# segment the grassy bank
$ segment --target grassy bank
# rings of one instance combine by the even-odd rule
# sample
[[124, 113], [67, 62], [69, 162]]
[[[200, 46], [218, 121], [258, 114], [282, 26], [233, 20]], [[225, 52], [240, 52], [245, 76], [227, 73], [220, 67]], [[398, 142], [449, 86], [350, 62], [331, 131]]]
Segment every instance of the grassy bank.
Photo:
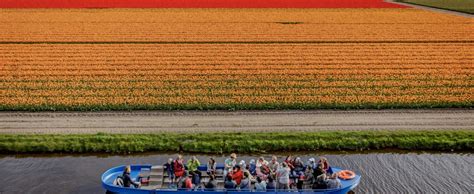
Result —
[[8, 135], [4, 134], [0, 135], [0, 153], [121, 153], [144, 152], [154, 151], [165, 152], [177, 152], [222, 153], [235, 152], [244, 153], [290, 151], [346, 150], [367, 150], [396, 149], [407, 150], [470, 151], [474, 150], [474, 130], [457, 130], [455, 131], [340, 131], [277, 133], [227, 133], [179, 134], [173, 133], [151, 134], [99, 134], [77, 135]]
[[472, 0], [397, 0], [400, 2], [408, 3], [412, 4], [425, 6], [443, 9], [461, 12], [466, 13], [474, 14], [474, 1]]

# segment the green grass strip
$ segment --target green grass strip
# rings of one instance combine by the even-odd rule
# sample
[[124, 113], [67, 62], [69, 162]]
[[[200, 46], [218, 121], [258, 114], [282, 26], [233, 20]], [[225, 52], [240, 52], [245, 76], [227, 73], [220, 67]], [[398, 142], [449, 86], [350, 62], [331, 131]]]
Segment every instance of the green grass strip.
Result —
[[145, 134], [108, 134], [54, 135], [42, 134], [22, 135], [0, 134], [0, 153], [125, 153], [148, 152], [184, 152], [207, 153], [227, 153], [231, 152], [246, 153], [256, 153], [290, 151], [320, 151], [343, 150], [351, 151], [392, 149], [407, 150], [459, 151], [474, 151], [474, 130], [445, 130], [423, 131], [409, 131], [402, 130], [398, 131], [332, 131], [310, 132], [234, 133], [205, 133], [197, 134], [187, 133], [183, 134], [173, 133]]

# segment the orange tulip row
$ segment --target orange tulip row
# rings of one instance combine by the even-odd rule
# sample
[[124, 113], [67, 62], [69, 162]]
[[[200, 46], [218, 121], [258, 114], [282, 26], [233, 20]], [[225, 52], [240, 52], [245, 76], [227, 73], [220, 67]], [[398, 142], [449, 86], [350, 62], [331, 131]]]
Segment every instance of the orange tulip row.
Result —
[[[227, 9], [211, 10], [206, 9], [172, 10], [161, 9], [143, 10], [138, 11], [130, 9], [116, 10], [106, 10], [92, 13], [85, 11], [53, 10], [44, 9], [35, 11], [2, 11], [0, 18], [0, 41], [131, 41], [185, 41], [307, 41], [395, 41], [399, 40], [412, 41], [472, 41], [474, 38], [472, 20], [468, 18], [452, 16], [414, 9], [291, 9], [277, 10], [267, 9], [263, 11], [252, 9], [231, 10]], [[285, 22], [295, 22], [298, 24], [285, 24]]]

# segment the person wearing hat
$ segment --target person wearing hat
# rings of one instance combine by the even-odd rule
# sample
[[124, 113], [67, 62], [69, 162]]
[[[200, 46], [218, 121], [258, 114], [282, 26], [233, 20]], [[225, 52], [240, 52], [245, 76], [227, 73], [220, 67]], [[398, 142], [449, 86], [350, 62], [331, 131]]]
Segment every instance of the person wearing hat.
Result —
[[227, 158], [224, 162], [225, 167], [224, 170], [224, 174], [223, 172], [224, 177], [226, 177], [228, 173], [232, 171], [233, 167], [236, 165], [236, 161], [237, 155], [234, 153], [232, 153], [229, 158]]

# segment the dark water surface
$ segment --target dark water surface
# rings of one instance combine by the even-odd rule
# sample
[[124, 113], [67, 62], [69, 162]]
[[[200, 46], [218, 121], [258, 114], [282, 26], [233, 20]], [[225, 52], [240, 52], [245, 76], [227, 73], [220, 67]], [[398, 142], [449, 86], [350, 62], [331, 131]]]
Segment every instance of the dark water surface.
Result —
[[[331, 165], [353, 170], [362, 175], [361, 184], [356, 188], [355, 193], [474, 193], [474, 155], [470, 153], [457, 154], [447, 153], [369, 153], [367, 154], [324, 154], [329, 160]], [[163, 164], [170, 157], [175, 157], [175, 154], [154, 154], [152, 155], [103, 156], [64, 156], [60, 155], [48, 156], [0, 156], [0, 193], [106, 193], [101, 187], [100, 177], [103, 172], [114, 166], [126, 164]], [[239, 162], [242, 158], [247, 161], [258, 156], [245, 156], [238, 156]], [[202, 163], [206, 163], [208, 156], [204, 155], [197, 155]], [[305, 154], [300, 157], [306, 160], [317, 155]], [[216, 156], [218, 162], [223, 162], [225, 156]], [[268, 161], [271, 155], [265, 155]], [[186, 160], [191, 155], [185, 155]]]

